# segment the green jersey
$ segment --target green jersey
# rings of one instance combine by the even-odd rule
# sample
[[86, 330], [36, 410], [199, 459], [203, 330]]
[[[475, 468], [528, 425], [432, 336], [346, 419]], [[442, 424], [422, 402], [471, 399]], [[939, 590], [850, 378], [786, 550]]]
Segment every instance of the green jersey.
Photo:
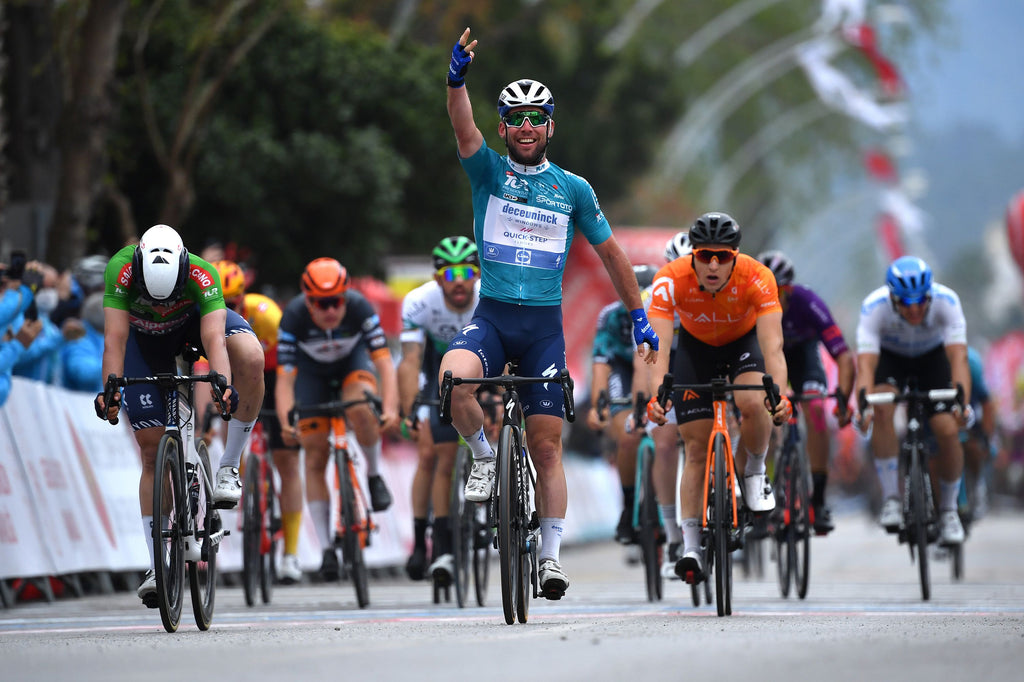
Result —
[[163, 335], [182, 327], [196, 314], [201, 316], [213, 311], [226, 309], [218, 273], [212, 265], [195, 255], [189, 254], [190, 268], [185, 287], [179, 299], [164, 301], [152, 301], [145, 296], [133, 278], [132, 261], [136, 246], [129, 245], [118, 251], [110, 260], [105, 271], [104, 307], [128, 311], [130, 326], [141, 333], [149, 335]]

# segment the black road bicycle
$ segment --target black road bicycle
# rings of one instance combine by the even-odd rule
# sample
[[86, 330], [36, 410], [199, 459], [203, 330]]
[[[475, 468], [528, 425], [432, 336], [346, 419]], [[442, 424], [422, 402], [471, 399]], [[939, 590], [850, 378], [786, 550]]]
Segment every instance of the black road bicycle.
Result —
[[458, 378], [446, 370], [440, 388], [440, 419], [450, 424], [451, 393], [453, 386], [461, 384], [497, 385], [504, 389], [505, 410], [499, 438], [497, 457], [497, 479], [489, 504], [488, 519], [492, 527], [497, 527], [497, 546], [500, 571], [503, 612], [506, 624], [527, 623], [529, 600], [540, 595], [538, 581], [538, 548], [540, 536], [539, 520], [533, 505], [532, 491], [537, 485], [526, 453], [525, 422], [517, 388], [528, 383], [557, 383], [561, 385], [566, 419], [571, 423], [576, 419], [572, 393], [573, 383], [566, 368], [557, 377], [523, 377], [515, 375], [516, 365], [510, 362], [509, 374], [488, 378]]
[[[223, 529], [213, 502], [213, 473], [205, 443], [195, 441], [193, 412], [195, 383], [208, 383], [213, 387], [218, 405], [228, 384], [222, 375], [212, 372], [208, 375], [180, 375], [164, 373], [148, 377], [119, 377], [109, 374], [105, 387], [105, 404], [109, 405], [120, 388], [138, 384], [151, 384], [158, 388], [163, 398], [166, 412], [165, 432], [159, 442], [156, 455], [153, 500], [153, 531], [156, 585], [155, 599], [166, 631], [173, 632], [178, 628], [183, 602], [186, 566], [195, 621], [200, 630], [208, 630], [212, 620], [217, 579], [216, 560], [219, 543], [230, 532]], [[189, 369], [194, 358], [186, 354], [186, 361]], [[231, 418], [222, 408], [221, 416], [225, 419]], [[117, 416], [109, 422], [119, 423]]]
[[[963, 392], [961, 388], [932, 389], [925, 391], [918, 390], [916, 378], [910, 378], [900, 392], [867, 393], [862, 389], [858, 399], [862, 415], [869, 405], [906, 403], [907, 413], [907, 428], [899, 449], [899, 477], [903, 482], [902, 498], [903, 520], [898, 533], [899, 542], [908, 544], [911, 560], [917, 562], [923, 601], [929, 600], [931, 591], [928, 554], [928, 544], [936, 541], [939, 535], [938, 520], [928, 468], [928, 448], [923, 434], [927, 403], [954, 402], [963, 405]], [[962, 547], [958, 545], [948, 548], [953, 554], [954, 562], [962, 562]]]

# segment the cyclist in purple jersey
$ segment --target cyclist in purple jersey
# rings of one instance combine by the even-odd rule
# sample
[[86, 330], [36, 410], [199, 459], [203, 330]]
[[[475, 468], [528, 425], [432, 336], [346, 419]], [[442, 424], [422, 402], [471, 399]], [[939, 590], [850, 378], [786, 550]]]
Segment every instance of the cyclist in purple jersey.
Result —
[[[818, 351], [818, 342], [822, 343], [838, 366], [837, 390], [840, 394], [835, 411], [841, 428], [850, 423], [852, 414], [847, 402], [853, 387], [855, 368], [854, 358], [828, 307], [820, 297], [809, 288], [793, 283], [794, 269], [791, 261], [782, 251], [762, 252], [757, 258], [772, 270], [776, 278], [783, 311], [782, 324], [786, 362], [789, 369], [790, 384], [794, 390], [803, 393], [827, 393], [827, 380]], [[825, 417], [823, 400], [815, 400], [805, 404], [803, 409], [807, 449], [813, 480], [812, 513], [815, 532], [821, 536], [834, 529], [830, 511], [825, 505], [825, 491], [827, 483], [830, 443]]]

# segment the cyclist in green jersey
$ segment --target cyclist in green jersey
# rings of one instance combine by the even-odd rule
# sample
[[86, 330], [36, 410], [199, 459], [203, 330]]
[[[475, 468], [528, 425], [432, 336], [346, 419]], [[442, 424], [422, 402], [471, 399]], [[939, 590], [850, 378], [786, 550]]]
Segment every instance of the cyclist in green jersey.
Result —
[[[146, 376], [175, 371], [175, 358], [186, 345], [194, 345], [209, 361], [211, 368], [224, 376], [229, 384], [222, 399], [234, 417], [229, 423], [225, 449], [217, 474], [213, 500], [217, 508], [235, 508], [242, 492], [237, 466], [262, 403], [264, 354], [262, 346], [246, 321], [234, 311], [226, 309], [216, 268], [186, 250], [177, 231], [167, 225], [157, 225], [144, 232], [138, 246], [125, 246], [110, 259], [105, 272], [103, 377], [113, 375]], [[152, 498], [156, 450], [163, 432], [166, 417], [158, 388], [146, 384], [127, 387], [107, 406], [101, 392], [94, 401], [98, 417], [111, 420], [124, 406], [141, 451], [143, 468], [139, 488], [143, 527], [153, 565]], [[155, 575], [151, 567], [137, 593], [147, 606], [155, 607]]]

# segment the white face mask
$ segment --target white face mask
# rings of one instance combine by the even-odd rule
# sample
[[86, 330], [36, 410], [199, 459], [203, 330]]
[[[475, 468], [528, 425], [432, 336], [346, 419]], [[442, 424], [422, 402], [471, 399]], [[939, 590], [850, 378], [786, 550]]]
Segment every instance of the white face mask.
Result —
[[43, 314], [48, 315], [56, 308], [59, 302], [59, 296], [56, 288], [45, 288], [38, 290], [35, 294], [35, 301], [38, 311]]

